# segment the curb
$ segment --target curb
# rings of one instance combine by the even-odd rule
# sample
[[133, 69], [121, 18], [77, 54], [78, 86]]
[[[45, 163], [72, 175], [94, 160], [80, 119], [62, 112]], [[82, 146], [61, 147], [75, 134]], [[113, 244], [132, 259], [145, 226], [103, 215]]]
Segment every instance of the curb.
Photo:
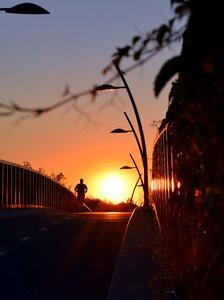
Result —
[[176, 298], [175, 292], [171, 286], [171, 281], [167, 273], [165, 254], [162, 241], [159, 224], [154, 208], [150, 206], [151, 207], [143, 207], [135, 209], [128, 223], [120, 251], [114, 272], [107, 300], [122, 300], [126, 299], [133, 300], [156, 300], [160, 299], [167, 300], [175, 300]]

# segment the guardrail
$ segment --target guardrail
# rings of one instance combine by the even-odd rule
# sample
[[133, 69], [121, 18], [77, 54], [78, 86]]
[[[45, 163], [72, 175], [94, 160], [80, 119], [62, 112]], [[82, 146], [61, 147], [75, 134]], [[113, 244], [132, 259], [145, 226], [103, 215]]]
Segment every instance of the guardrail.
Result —
[[62, 185], [48, 177], [34, 170], [6, 161], [0, 160], [0, 209], [11, 208], [54, 208], [75, 211], [79, 211], [75, 195], [71, 191]]

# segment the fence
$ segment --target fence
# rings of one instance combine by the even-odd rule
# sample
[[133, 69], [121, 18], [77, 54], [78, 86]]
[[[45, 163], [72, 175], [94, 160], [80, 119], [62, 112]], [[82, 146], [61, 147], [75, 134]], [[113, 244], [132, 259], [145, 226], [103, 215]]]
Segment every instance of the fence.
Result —
[[[194, 138], [194, 130], [191, 130], [186, 139], [180, 140], [177, 134], [177, 128], [172, 128], [172, 124], [169, 124], [160, 134], [154, 146], [153, 153], [152, 192], [152, 200], [155, 204], [159, 219], [166, 248], [166, 253], [169, 265], [169, 270], [172, 275], [173, 280], [178, 299], [218, 299], [223, 290], [223, 263], [224, 259], [223, 254], [223, 239], [224, 217], [223, 192], [223, 153], [222, 148], [217, 146], [217, 153], [213, 152], [214, 145], [206, 146], [203, 139], [199, 138]], [[210, 182], [207, 178], [211, 178]]]
[[69, 210], [74, 211], [78, 211], [77, 201], [73, 193], [68, 189], [62, 185], [53, 180], [47, 176], [31, 169], [6, 161], [0, 160], [0, 209], [9, 208], [55, 208]]

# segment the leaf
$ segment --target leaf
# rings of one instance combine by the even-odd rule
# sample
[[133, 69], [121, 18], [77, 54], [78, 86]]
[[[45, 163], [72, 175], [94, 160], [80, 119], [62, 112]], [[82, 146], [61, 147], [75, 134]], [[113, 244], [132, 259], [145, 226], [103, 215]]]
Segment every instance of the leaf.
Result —
[[113, 55], [116, 56], [122, 57], [124, 56], [128, 57], [129, 55], [129, 50], [132, 48], [128, 45], [122, 48], [118, 48], [117, 46], [117, 52]]
[[176, 19], [177, 18], [173, 18], [169, 20], [169, 26], [171, 30], [172, 28], [174, 23]]
[[183, 16], [185, 12], [188, 11], [189, 7], [188, 9], [187, 5], [183, 4], [178, 6], [175, 8], [175, 13], [182, 16], [182, 14]]
[[139, 36], [135, 36], [134, 38], [133, 36], [132, 43], [134, 45], [142, 38]]
[[178, 96], [177, 95], [179, 91], [179, 82], [178, 80], [174, 80], [176, 81], [172, 82], [172, 86], [169, 93], [168, 98], [170, 104], [174, 98]]
[[175, 56], [169, 60], [163, 65], [158, 74], [156, 77], [154, 84], [154, 92], [156, 97], [157, 97], [168, 81], [178, 72], [179, 72], [181, 65], [181, 57], [179, 56]]
[[152, 38], [153, 32], [152, 34], [148, 34], [145, 39], [144, 38], [142, 45], [143, 43], [143, 47], [144, 47], [149, 43]]
[[164, 25], [160, 25], [162, 26], [158, 29], [156, 39], [159, 45], [161, 45], [163, 42], [163, 40], [166, 34], [171, 32], [169, 27], [165, 24], [162, 24]]
[[116, 61], [117, 65], [119, 65], [123, 57], [129, 57], [129, 52], [131, 48], [128, 44], [127, 46], [126, 46], [122, 48], [117, 47], [117, 52], [116, 52], [112, 55], [113, 61]]
[[134, 52], [133, 56], [134, 60], [139, 60], [141, 56], [142, 52], [142, 49], [139, 50], [135, 52]]

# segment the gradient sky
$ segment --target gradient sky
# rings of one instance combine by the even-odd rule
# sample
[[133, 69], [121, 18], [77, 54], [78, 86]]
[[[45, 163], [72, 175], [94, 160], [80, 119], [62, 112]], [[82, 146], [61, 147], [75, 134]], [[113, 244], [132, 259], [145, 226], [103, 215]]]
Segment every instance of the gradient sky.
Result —
[[[169, 19], [172, 14], [169, 0], [140, 0], [136, 1], [124, 0], [103, 1], [81, 0], [45, 0], [41, 1], [31, 1], [50, 11], [50, 15], [37, 16], [17, 15], [1, 13], [0, 24], [1, 45], [0, 50], [1, 60], [0, 83], [1, 96], [0, 102], [7, 103], [13, 101], [23, 106], [32, 107], [38, 107], [47, 106], [59, 101], [66, 85], [69, 85], [72, 92], [77, 93], [102, 83], [106, 81], [110, 76], [103, 76], [101, 71], [109, 62], [117, 46], [121, 47], [130, 42], [133, 36], [146, 33]], [[102, 190], [102, 184], [107, 176], [120, 176], [127, 185], [127, 189], [120, 200], [125, 200], [130, 196], [136, 180], [138, 176], [136, 170], [122, 171], [118, 169], [124, 165], [133, 165], [128, 153], [132, 153], [141, 168], [141, 163], [136, 143], [132, 134], [119, 135], [108, 133], [116, 127], [129, 128], [123, 112], [127, 112], [134, 124], [135, 120], [131, 106], [125, 90], [120, 90], [117, 96], [113, 99], [114, 104], [103, 108], [104, 104], [109, 102], [114, 94], [103, 92], [93, 104], [88, 97], [80, 98], [79, 103], [95, 123], [95, 125], [90, 124], [86, 119], [78, 114], [72, 105], [65, 106], [51, 113], [39, 118], [29, 118], [21, 122], [17, 122], [20, 116], [0, 118], [1, 129], [0, 134], [1, 143], [0, 152], [0, 159], [6, 160], [21, 164], [25, 161], [29, 161], [34, 169], [41, 167], [45, 169], [47, 174], [63, 172], [67, 180], [67, 186], [76, 184], [82, 176], [89, 189], [88, 195], [104, 198], [108, 196]], [[165, 116], [168, 100], [167, 101], [168, 86], [156, 100], [153, 94], [153, 81], [162, 64], [168, 58], [177, 54], [178, 50], [174, 47], [170, 47], [143, 66], [125, 76], [128, 82], [138, 105], [147, 140], [149, 165], [151, 161], [152, 147], [156, 132], [150, 125], [155, 120], [160, 120]], [[1, 7], [13, 6], [20, 1], [6, 1], [0, 0]], [[136, 202], [143, 194], [139, 187], [135, 197]]]

